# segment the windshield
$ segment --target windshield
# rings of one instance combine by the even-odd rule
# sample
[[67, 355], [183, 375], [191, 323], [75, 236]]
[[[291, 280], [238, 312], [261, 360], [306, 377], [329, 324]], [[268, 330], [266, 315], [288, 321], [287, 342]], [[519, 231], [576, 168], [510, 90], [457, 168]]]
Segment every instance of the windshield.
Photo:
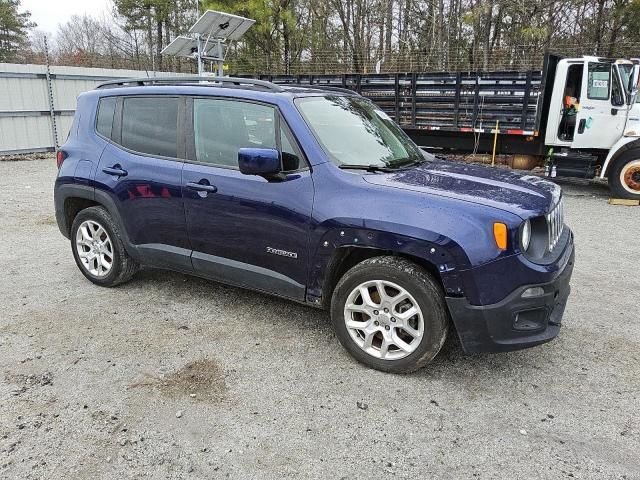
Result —
[[381, 110], [370, 102], [360, 97], [350, 96], [301, 97], [296, 100], [296, 105], [324, 149], [334, 163], [338, 165], [391, 167], [392, 168], [410, 165], [425, 160], [422, 152], [394, 122]]

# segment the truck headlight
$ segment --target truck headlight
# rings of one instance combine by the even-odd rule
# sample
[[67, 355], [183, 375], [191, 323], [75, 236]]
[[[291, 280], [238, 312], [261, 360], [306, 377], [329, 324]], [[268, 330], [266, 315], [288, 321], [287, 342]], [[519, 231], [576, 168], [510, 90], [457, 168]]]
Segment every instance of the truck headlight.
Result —
[[520, 243], [522, 251], [524, 252], [528, 251], [531, 241], [531, 222], [527, 219], [522, 226], [520, 230]]

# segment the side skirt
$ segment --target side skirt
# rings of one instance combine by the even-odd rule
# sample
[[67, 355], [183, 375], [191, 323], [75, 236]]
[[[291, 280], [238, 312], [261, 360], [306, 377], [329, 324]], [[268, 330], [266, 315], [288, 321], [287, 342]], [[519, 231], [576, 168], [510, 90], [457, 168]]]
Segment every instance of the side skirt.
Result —
[[200, 276], [224, 283], [280, 296], [304, 303], [306, 290], [305, 286], [280, 273], [253, 265], [225, 258], [198, 252], [192, 252], [191, 259], [194, 270]]

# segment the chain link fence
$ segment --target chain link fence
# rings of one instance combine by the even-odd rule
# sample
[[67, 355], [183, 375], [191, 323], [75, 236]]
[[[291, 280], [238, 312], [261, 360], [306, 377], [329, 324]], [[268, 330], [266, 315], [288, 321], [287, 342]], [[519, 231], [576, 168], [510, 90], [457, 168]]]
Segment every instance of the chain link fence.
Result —
[[[640, 43], [617, 43], [613, 45], [604, 44], [599, 46], [585, 45], [567, 42], [556, 42], [546, 49], [542, 45], [528, 44], [494, 48], [485, 54], [480, 48], [475, 50], [465, 47], [439, 50], [435, 48], [422, 51], [392, 52], [386, 55], [373, 52], [332, 51], [313, 51], [307, 50], [292, 55], [287, 62], [282, 52], [247, 52], [242, 44], [231, 45], [227, 51], [225, 70], [228, 74], [319, 74], [376, 73], [378, 65], [381, 73], [428, 72], [502, 71], [506, 70], [521, 71], [542, 69], [545, 50], [567, 57], [587, 55], [622, 58], [640, 57]], [[79, 66], [96, 68], [147, 70], [187, 73], [197, 73], [195, 60], [184, 58], [151, 56], [143, 54], [132, 57], [78, 53], [50, 59], [52, 65]], [[30, 54], [22, 58], [19, 63], [45, 64], [45, 55]]]
[[566, 57], [578, 57], [584, 55], [593, 55], [605, 57], [626, 58], [640, 57], [640, 43], [619, 43], [613, 48], [607, 44], [598, 47], [569, 44], [558, 44], [548, 49], [535, 45], [523, 45], [497, 48], [486, 54], [482, 51], [457, 50], [453, 49], [403, 52], [393, 52], [388, 55], [355, 54], [333, 51], [305, 52], [286, 63], [281, 56], [250, 55], [240, 51], [229, 51], [226, 60], [230, 72], [252, 74], [331, 74], [354, 73], [376, 73], [379, 68], [380, 73], [430, 72], [501, 71], [524, 71], [541, 69], [546, 50]]

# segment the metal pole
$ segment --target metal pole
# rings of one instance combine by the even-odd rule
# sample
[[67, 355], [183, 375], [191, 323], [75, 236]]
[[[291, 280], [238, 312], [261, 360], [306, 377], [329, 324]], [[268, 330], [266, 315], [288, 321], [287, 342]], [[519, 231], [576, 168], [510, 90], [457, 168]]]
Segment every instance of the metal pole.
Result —
[[196, 33], [197, 48], [197, 52], [198, 60], [197, 58], [198, 66], [198, 75], [202, 75], [203, 73], [202, 44], [200, 34]]
[[50, 69], [49, 56], [47, 37], [45, 35], [44, 40], [45, 51], [46, 67], [46, 79], [48, 95], [48, 99], [52, 133], [53, 145], [56, 152], [58, 149], [58, 141], [56, 124], [54, 103]]
[[217, 39], [217, 53], [218, 63], [217, 61], [218, 67], [218, 76], [221, 77], [224, 75], [224, 69], [223, 48], [221, 39]]
[[492, 167], [495, 166], [495, 161], [496, 151], [497, 141], [499, 129], [499, 122], [497, 119], [495, 127], [493, 144], [492, 159], [492, 164], [491, 162]]

